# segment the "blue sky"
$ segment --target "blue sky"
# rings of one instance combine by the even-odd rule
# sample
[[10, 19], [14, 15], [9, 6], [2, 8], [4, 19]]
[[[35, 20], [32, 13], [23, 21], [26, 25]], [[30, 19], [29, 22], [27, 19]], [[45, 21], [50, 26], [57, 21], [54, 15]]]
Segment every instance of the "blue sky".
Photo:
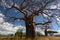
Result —
[[[25, 16], [21, 13], [16, 11], [19, 11], [17, 10], [14, 8], [13, 8], [9, 10], [6, 9], [2, 7], [0, 7], [0, 14], [4, 14], [3, 15], [5, 14], [9, 16], [20, 18], [24, 17]], [[8, 17], [3, 16], [6, 18], [3, 18], [4, 22], [9, 22], [7, 23], [12, 25], [12, 23], [14, 27], [17, 27], [21, 25], [21, 26], [25, 26], [25, 25], [24, 21], [20, 20], [21, 21], [17, 20], [13, 21], [15, 22], [8, 21], [12, 19], [8, 19], [10, 18]], [[43, 22], [43, 20], [46, 20], [41, 16], [43, 15], [38, 15], [40, 16], [35, 16], [34, 19], [35, 22], [40, 23], [38, 22]], [[51, 25], [52, 28], [50, 29], [55, 30], [60, 30], [60, 27], [58, 27], [54, 19], [52, 22], [52, 27]], [[58, 21], [57, 22], [60, 26], [60, 21]], [[55, 8], [55, 6], [51, 6], [51, 8]], [[60, 1], [58, 5], [59, 5], [60, 8]], [[14, 1], [17, 2], [17, 1], [18, 0]], [[46, 15], [45, 14], [45, 16], [46, 16]], [[13, 27], [12, 26], [12, 28], [13, 28]]]

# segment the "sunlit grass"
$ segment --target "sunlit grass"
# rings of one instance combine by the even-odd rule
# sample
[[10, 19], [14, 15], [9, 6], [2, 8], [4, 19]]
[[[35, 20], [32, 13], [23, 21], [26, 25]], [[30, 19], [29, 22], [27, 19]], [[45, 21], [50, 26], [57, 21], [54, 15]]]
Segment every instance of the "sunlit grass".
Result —
[[[48, 37], [44, 36], [39, 36], [41, 37], [35, 37], [35, 39], [33, 40], [60, 40], [60, 37], [59, 37], [47, 36]], [[32, 40], [32, 38], [28, 38], [28, 39], [24, 37], [20, 38], [22, 37], [0, 37], [0, 40]]]

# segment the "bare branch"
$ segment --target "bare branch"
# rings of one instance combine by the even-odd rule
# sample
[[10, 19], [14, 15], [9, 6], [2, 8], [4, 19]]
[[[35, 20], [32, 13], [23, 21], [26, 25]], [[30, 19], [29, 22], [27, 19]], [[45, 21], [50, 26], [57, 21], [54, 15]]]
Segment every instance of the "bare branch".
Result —
[[49, 22], [39, 23], [35, 23], [35, 25], [43, 25], [51, 23], [51, 21], [47, 21]]
[[47, 15], [49, 14], [43, 13], [45, 14], [52, 19], [52, 18], [56, 20], [55, 21], [58, 27], [59, 27], [59, 25], [56, 18], [52, 15], [52, 16]]
[[[13, 8], [17, 9], [17, 10], [23, 14], [24, 14], [24, 16], [28, 15], [27, 10], [26, 11], [23, 7], [19, 7], [21, 8], [14, 6], [16, 5], [12, 5], [11, 8], [6, 8], [9, 10]], [[6, 12], [7, 12], [7, 11], [6, 10]]]
[[[48, 1], [47, 1], [45, 5], [40, 8], [38, 9], [40, 10], [35, 10], [34, 13], [33, 13], [29, 16], [34, 16], [39, 14], [40, 13], [44, 10], [58, 10], [56, 9], [45, 9], [46, 6], [51, 3], [55, 1], [56, 0], [50, 0]], [[41, 5], [43, 5], [42, 3]]]
[[31, 13], [33, 14], [30, 15], [28, 15], [33, 17], [40, 14], [38, 13], [42, 11], [40, 10], [36, 11], [38, 10], [33, 10], [35, 11]]
[[56, 0], [49, 0], [49, 2], [48, 0], [44, 6], [45, 7], [49, 4], [55, 1]]
[[11, 18], [9, 19], [17, 20], [17, 19], [21, 20], [25, 20], [25, 18], [22, 18], [12, 17], [6, 14], [4, 14], [5, 16]]
[[58, 27], [60, 27], [58, 23], [56, 18], [54, 17], [51, 18], [55, 19], [55, 23], [56, 23]]
[[20, 20], [24, 20], [26, 19], [22, 18], [10, 17], [11, 18], [15, 20], [19, 19]]
[[23, 1], [20, 6], [22, 6], [25, 1], [26, 0], [23, 0]]
[[60, 9], [44, 9], [47, 10], [60, 10]]
[[43, 12], [44, 9], [45, 11], [45, 7], [41, 7], [41, 8], [38, 9], [40, 10], [34, 10], [32, 14], [29, 16], [34, 16], [39, 15], [39, 13]]

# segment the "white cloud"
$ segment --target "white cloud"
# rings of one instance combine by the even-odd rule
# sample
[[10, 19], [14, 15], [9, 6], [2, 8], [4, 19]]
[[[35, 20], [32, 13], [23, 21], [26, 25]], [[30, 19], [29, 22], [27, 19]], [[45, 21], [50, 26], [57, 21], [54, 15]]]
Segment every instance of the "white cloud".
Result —
[[18, 29], [22, 29], [23, 26], [19, 26], [13, 27], [13, 25], [7, 22], [5, 23], [3, 23], [0, 27], [0, 34], [6, 35], [9, 34], [15, 34], [15, 33]]
[[57, 5], [51, 5], [50, 9], [56, 9], [57, 7]]
[[19, 7], [16, 3], [15, 6], [19, 8]]
[[55, 18], [58, 20], [56, 21], [60, 21], [60, 19], [59, 18]]
[[44, 15], [43, 13], [44, 17], [48, 17], [45, 13]]
[[2, 0], [2, 2], [5, 2], [5, 0]]
[[36, 27], [36, 31], [42, 33], [40, 34], [45, 35], [44, 30], [43, 30], [40, 28]]
[[4, 16], [1, 12], [0, 14], [0, 24], [4, 22], [3, 18]]
[[[7, 34], [15, 34], [15, 33], [19, 28], [20, 30], [24, 28], [24, 32], [26, 31], [26, 28], [20, 25], [21, 26], [13, 27], [13, 24], [4, 21], [4, 19], [3, 19], [4, 15], [3, 14], [0, 14], [1, 17], [0, 17], [0, 21], [2, 21], [2, 22], [0, 22], [0, 34], [2, 34], [2, 35], [7, 35]], [[36, 28], [36, 31], [39, 31], [41, 34], [46, 35], [44, 34], [44, 30], [42, 30], [40, 28]], [[45, 15], [45, 16], [47, 16]], [[2, 22], [3, 22], [3, 23]], [[1, 23], [2, 23], [2, 24]], [[59, 31], [60, 32], [60, 31]]]
[[15, 34], [15, 33], [18, 29], [22, 29], [24, 27], [22, 26], [13, 27], [13, 24], [6, 22], [5, 22], [3, 18], [5, 17], [1, 12], [0, 14], [0, 34], [4, 35], [11, 34]]
[[58, 5], [58, 9], [60, 9], [60, 2]]
[[0, 12], [0, 17], [4, 17], [5, 16], [1, 13]]

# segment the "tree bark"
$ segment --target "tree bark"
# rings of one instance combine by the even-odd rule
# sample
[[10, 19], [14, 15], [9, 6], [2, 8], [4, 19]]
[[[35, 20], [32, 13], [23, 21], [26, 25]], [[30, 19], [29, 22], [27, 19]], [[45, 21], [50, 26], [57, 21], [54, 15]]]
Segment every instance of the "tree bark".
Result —
[[45, 29], [45, 36], [48, 36], [47, 29]]
[[26, 37], [35, 37], [35, 28], [33, 22], [33, 18], [32, 17], [28, 17], [28, 19], [27, 17], [25, 21], [26, 27]]

